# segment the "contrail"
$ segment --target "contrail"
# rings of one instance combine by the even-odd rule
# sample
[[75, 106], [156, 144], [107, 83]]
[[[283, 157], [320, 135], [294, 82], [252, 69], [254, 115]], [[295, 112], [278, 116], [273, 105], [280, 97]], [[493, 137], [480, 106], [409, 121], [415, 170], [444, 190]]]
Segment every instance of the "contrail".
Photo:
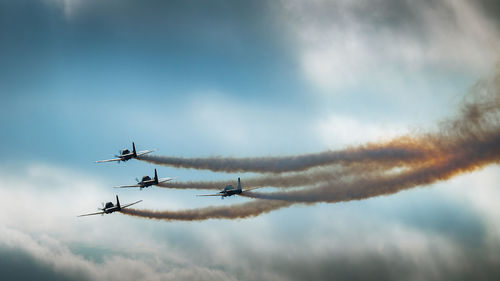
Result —
[[[201, 220], [215, 218], [233, 219], [250, 217], [295, 204], [312, 204], [320, 202], [334, 203], [343, 201], [360, 200], [378, 196], [392, 194], [403, 190], [447, 180], [457, 175], [476, 170], [488, 165], [500, 162], [500, 74], [486, 82], [478, 82], [464, 100], [458, 117], [441, 123], [437, 132], [424, 134], [413, 138], [399, 138], [394, 141], [379, 145], [371, 144], [341, 151], [298, 156], [288, 158], [293, 162], [289, 165], [283, 162], [286, 157], [256, 158], [237, 159], [229, 158], [207, 158], [189, 159], [178, 167], [205, 168], [211, 169], [217, 167], [218, 171], [235, 171], [225, 165], [229, 163], [236, 165], [236, 171], [248, 169], [261, 172], [274, 173], [289, 171], [298, 171], [287, 174], [273, 174], [249, 179], [249, 185], [262, 186], [294, 187], [304, 186], [300, 189], [286, 190], [266, 193], [253, 191], [240, 194], [257, 200], [247, 203], [224, 207], [213, 207], [176, 211], [158, 211], [127, 209], [123, 213], [147, 218], [171, 220]], [[177, 188], [212, 188], [212, 184], [221, 182], [199, 182], [195, 183], [178, 183]], [[403, 151], [414, 153], [400, 153]]]

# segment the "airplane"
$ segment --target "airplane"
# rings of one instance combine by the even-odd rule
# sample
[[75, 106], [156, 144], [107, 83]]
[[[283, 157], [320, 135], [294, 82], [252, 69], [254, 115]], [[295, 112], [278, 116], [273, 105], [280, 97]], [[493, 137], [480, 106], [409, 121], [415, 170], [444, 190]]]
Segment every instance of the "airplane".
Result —
[[112, 213], [118, 211], [118, 212], [125, 208], [138, 203], [142, 201], [142, 200], [137, 201], [133, 203], [122, 206], [120, 204], [118, 197], [118, 195], [116, 195], [116, 198], [117, 202], [115, 206], [112, 202], [108, 202], [102, 207], [104, 208], [97, 208], [102, 211], [94, 213], [91, 213], [77, 216], [79, 217], [95, 215], [101, 214], [102, 215]]
[[114, 156], [118, 158], [103, 160], [94, 161], [96, 162], [94, 163], [99, 163], [117, 161], [118, 163], [121, 161], [125, 162], [133, 158], [136, 158], [142, 155], [144, 155], [152, 152], [155, 150], [148, 150], [137, 152], [136, 151], [134, 141], [133, 143], [132, 142], [133, 146], [132, 152], [127, 148], [124, 149], [119, 152], [120, 155], [116, 155]]
[[238, 183], [237, 188], [234, 188], [233, 185], [227, 185], [223, 190], [216, 194], [198, 195], [196, 196], [221, 196], [221, 199], [224, 199], [224, 197], [233, 196], [231, 195], [239, 194], [258, 188], [260, 188], [259, 187], [242, 190], [240, 178], [238, 178]]
[[114, 186], [114, 188], [124, 188], [139, 187], [141, 191], [144, 188], [161, 183], [169, 181], [175, 179], [173, 178], [166, 178], [158, 179], [157, 171], [155, 168], [154, 172], [155, 170], [154, 178], [152, 179], [148, 176], [143, 176], [141, 181], [139, 181], [136, 177], [137, 184], [133, 185]]

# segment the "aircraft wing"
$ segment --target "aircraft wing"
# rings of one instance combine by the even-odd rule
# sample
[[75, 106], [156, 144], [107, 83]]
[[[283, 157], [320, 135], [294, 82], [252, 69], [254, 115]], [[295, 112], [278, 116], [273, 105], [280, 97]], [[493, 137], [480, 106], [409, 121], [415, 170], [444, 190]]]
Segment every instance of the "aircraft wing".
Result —
[[121, 158], [114, 158], [116, 159], [112, 159], [102, 160], [94, 161], [94, 163], [99, 163], [108, 162], [117, 161], [121, 161]]
[[103, 214], [106, 213], [102, 211], [102, 212], [91, 213], [89, 214], [85, 214], [77, 216], [78, 217], [88, 216], [95, 215]]
[[139, 156], [147, 154], [156, 151], [154, 150], [144, 150], [146, 151], [141, 151], [137, 152], [137, 156]]
[[220, 194], [214, 194], [200, 195], [195, 195], [199, 197], [204, 196], [222, 196], [222, 194], [218, 193]]
[[161, 183], [170, 181], [174, 179], [175, 178], [162, 178], [160, 179], [159, 179], [158, 183]]
[[141, 187], [141, 185], [137, 184], [135, 185], [126, 185], [118, 186], [114, 186], [114, 188], [128, 188]]
[[260, 188], [262, 187], [254, 187], [256, 188], [251, 188], [242, 190], [242, 192], [245, 192]]
[[130, 206], [138, 203], [143, 201], [144, 200], [141, 200], [137, 201], [133, 203], [122, 206], [121, 205], [122, 210], [124, 208], [126, 208]]

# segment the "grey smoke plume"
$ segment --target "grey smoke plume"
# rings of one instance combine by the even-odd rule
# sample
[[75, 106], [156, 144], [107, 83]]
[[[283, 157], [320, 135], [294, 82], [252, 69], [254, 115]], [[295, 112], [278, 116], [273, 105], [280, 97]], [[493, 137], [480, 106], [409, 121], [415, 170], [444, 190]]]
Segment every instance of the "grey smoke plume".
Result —
[[289, 202], [302, 203], [327, 202], [332, 203], [343, 201], [359, 200], [382, 195], [392, 194], [400, 191], [418, 186], [422, 186], [449, 179], [458, 174], [475, 170], [492, 163], [499, 163], [500, 159], [500, 136], [497, 136], [475, 147], [478, 150], [472, 151], [467, 151], [444, 161], [437, 161], [431, 165], [425, 165], [395, 174], [387, 175], [381, 174], [363, 175], [352, 181], [333, 181], [319, 185], [318, 187], [284, 192], [261, 193], [257, 192], [247, 192], [242, 194], [242, 196], [264, 199], [275, 200], [284, 200]]
[[153, 219], [170, 220], [195, 221], [210, 219], [230, 219], [247, 218], [255, 216], [292, 205], [293, 203], [284, 201], [266, 200], [257, 200], [233, 206], [213, 207], [175, 211], [170, 211], [166, 210], [164, 211], [142, 210], [129, 208], [121, 210], [122, 213], [133, 216], [136, 216]]
[[139, 159], [154, 164], [169, 166], [180, 168], [205, 169], [217, 172], [247, 172], [270, 173], [278, 173], [296, 171], [302, 171], [319, 166], [335, 164], [344, 164], [366, 162], [377, 163], [381, 164], [386, 163], [403, 163], [409, 161], [422, 161], [431, 156], [432, 152], [426, 144], [422, 143], [421, 145], [407, 143], [412, 140], [404, 137], [392, 141], [386, 144], [368, 144], [363, 146], [350, 148], [339, 151], [327, 151], [319, 153], [292, 156], [274, 157], [238, 158], [209, 157], [207, 158], [188, 158], [150, 155], [144, 155], [137, 158]]
[[[242, 186], [246, 188], [265, 187], [274, 187], [285, 188], [303, 186], [315, 185], [321, 182], [344, 179], [356, 176], [361, 173], [366, 174], [375, 173], [389, 168], [391, 166], [376, 165], [372, 163], [359, 164], [353, 163], [346, 167], [342, 166], [319, 167], [306, 171], [293, 173], [277, 174], [270, 174], [262, 176], [246, 178], [242, 179]], [[177, 189], [210, 189], [219, 190], [228, 185], [236, 186], [238, 180], [222, 180], [218, 181], [199, 181], [177, 182], [166, 182], [158, 184], [159, 187]]]

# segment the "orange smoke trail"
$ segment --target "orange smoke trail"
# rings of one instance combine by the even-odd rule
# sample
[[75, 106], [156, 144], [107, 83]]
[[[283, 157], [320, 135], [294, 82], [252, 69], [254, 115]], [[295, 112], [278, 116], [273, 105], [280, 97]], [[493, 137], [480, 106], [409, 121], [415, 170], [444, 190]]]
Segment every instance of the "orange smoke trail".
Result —
[[211, 219], [230, 219], [247, 218], [252, 217], [278, 209], [292, 205], [293, 203], [283, 201], [265, 200], [257, 200], [234, 206], [210, 207], [195, 209], [191, 209], [176, 211], [169, 211], [167, 210], [163, 211], [143, 210], [127, 208], [121, 211], [123, 214], [153, 219], [164, 220], [197, 221]]
[[247, 172], [270, 173], [278, 173], [298, 171], [303, 171], [315, 167], [336, 164], [347, 165], [351, 163], [376, 163], [380, 164], [389, 163], [404, 163], [414, 161], [423, 161], [432, 156], [432, 152], [425, 143], [414, 143], [411, 138], [402, 137], [385, 144], [368, 144], [363, 146], [350, 148], [338, 151], [326, 151], [321, 153], [278, 157], [236, 158], [211, 157], [207, 158], [189, 158], [146, 155], [138, 157], [139, 160], [145, 161], [150, 163], [181, 168], [204, 169], [219, 172]]

